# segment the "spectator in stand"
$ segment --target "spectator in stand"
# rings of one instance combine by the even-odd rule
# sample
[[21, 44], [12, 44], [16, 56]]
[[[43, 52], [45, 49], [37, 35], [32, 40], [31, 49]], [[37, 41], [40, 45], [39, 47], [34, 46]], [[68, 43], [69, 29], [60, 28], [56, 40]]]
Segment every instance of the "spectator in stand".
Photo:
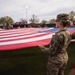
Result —
[[73, 22], [74, 21], [70, 21], [70, 27], [74, 27]]
[[75, 28], [75, 20], [73, 23], [73, 24]]

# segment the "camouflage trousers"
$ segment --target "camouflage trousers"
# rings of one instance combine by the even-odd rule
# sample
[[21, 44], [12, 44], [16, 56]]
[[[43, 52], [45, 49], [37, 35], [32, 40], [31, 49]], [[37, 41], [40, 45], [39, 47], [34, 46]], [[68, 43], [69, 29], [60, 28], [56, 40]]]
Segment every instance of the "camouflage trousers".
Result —
[[48, 62], [47, 69], [47, 75], [64, 75], [64, 71], [67, 64], [67, 62], [63, 63], [59, 63], [57, 64], [50, 62]]

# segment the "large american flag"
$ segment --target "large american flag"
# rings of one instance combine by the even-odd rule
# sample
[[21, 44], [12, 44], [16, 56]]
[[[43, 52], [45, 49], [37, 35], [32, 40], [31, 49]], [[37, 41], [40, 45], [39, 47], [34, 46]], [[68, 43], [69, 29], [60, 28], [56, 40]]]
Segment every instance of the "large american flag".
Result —
[[[55, 32], [56, 32], [60, 29], [56, 28], [22, 28], [20, 29], [16, 29], [6, 30], [0, 29], [0, 51], [13, 50], [17, 50], [25, 48], [35, 47], [39, 44], [40, 45], [45, 45], [43, 46], [49, 45], [50, 42], [53, 34], [55, 34]], [[75, 31], [75, 28], [68, 28], [68, 29], [72, 35]]]

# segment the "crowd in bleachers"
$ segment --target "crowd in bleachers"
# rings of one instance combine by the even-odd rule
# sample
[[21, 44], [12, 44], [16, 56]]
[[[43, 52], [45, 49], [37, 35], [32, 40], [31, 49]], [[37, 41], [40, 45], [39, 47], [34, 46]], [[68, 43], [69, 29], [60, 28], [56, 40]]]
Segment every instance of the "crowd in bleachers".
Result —
[[[24, 28], [32, 28], [30, 27], [38, 28], [51, 27], [55, 27], [57, 25], [53, 24], [47, 24], [35, 23], [37, 24], [33, 23], [29, 23], [29, 24], [25, 22], [17, 22], [11, 25], [0, 25], [0, 28], [5, 29], [11, 29]], [[75, 21], [73, 23], [72, 21], [69, 27], [75, 27]]]

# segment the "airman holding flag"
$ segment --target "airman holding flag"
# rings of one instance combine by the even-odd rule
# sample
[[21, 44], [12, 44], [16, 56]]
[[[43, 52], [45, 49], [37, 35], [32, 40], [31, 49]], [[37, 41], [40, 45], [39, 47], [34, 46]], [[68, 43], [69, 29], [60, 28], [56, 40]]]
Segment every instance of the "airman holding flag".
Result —
[[43, 47], [45, 46], [38, 45], [41, 49], [44, 53], [45, 52], [49, 53], [49, 55], [47, 67], [47, 75], [64, 75], [64, 71], [67, 64], [68, 59], [68, 55], [67, 50], [66, 50], [71, 40], [71, 37], [69, 31], [68, 32], [67, 27], [70, 23], [69, 19], [69, 15], [65, 13], [61, 13], [63, 14], [58, 14], [57, 16], [56, 23], [56, 27], [60, 28], [59, 29], [59, 31], [55, 33], [56, 34], [52, 36], [52, 39], [50, 43], [49, 48]]

